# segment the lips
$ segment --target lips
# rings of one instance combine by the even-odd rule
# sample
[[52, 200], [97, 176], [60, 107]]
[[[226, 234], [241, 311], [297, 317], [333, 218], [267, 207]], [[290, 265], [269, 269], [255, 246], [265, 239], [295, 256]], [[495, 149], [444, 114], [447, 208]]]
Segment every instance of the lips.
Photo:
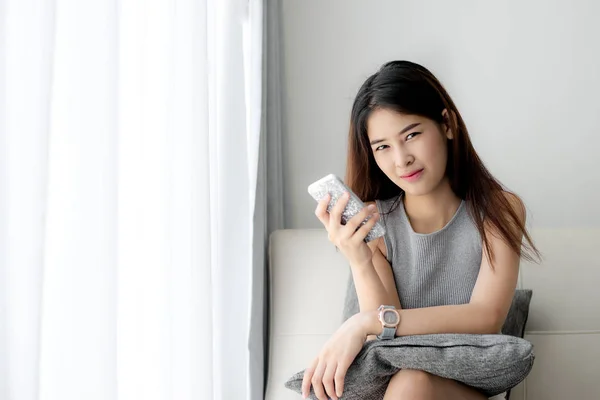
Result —
[[405, 175], [402, 175], [401, 178], [409, 178], [414, 176], [424, 170], [422, 169], [418, 169], [420, 170], [417, 170]]

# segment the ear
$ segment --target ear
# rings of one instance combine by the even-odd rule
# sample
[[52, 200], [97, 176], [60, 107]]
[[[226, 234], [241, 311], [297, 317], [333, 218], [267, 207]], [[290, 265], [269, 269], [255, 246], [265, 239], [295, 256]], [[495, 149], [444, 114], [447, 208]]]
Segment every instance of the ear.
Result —
[[450, 140], [454, 139], [454, 134], [452, 130], [450, 122], [450, 118], [452, 118], [454, 123], [453, 125], [456, 126], [456, 116], [454, 112], [452, 111], [449, 113], [447, 109], [444, 109], [442, 112], [443, 119], [443, 123], [442, 125], [445, 133], [448, 140]]

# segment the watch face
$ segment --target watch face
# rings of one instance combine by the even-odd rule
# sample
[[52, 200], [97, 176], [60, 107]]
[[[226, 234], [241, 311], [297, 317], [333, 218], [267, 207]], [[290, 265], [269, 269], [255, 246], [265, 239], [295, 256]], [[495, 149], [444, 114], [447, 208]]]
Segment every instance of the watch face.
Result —
[[394, 311], [390, 310], [384, 310], [383, 315], [383, 319], [386, 324], [395, 325], [398, 321], [397, 315]]

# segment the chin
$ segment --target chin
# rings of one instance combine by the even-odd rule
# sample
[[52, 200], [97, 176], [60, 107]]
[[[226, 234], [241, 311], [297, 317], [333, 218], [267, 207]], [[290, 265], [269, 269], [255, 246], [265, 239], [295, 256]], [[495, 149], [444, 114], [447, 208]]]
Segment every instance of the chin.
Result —
[[[429, 186], [426, 181], [422, 181], [424, 182], [419, 182], [415, 184], [405, 184], [405, 182], [400, 186], [397, 181], [396, 183], [404, 192], [408, 195], [412, 197], [416, 197], [426, 195], [432, 192], [432, 188], [430, 184]], [[399, 178], [400, 180], [403, 178]]]
[[[403, 190], [406, 195], [415, 196], [420, 196], [426, 194], [430, 192], [429, 188], [424, 185], [420, 183], [416, 185], [408, 185], [404, 182], [403, 181], [401, 186], [397, 180], [395, 183], [399, 188]], [[399, 181], [403, 180], [400, 178], [398, 178]]]
[[427, 189], [421, 190], [417, 189], [413, 189], [411, 190], [405, 190], [406, 195], [408, 195], [412, 197], [417, 197], [426, 195], [430, 193], [432, 191]]

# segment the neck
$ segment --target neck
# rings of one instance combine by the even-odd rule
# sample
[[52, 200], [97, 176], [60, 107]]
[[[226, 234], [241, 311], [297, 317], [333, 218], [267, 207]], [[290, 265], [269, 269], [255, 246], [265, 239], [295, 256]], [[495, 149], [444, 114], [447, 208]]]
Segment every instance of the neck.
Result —
[[446, 179], [434, 190], [424, 195], [413, 195], [405, 194], [404, 199], [404, 204], [405, 210], [414, 231], [418, 233], [430, 233], [441, 229], [452, 219], [461, 203], [461, 199], [454, 194], [447, 179]]

